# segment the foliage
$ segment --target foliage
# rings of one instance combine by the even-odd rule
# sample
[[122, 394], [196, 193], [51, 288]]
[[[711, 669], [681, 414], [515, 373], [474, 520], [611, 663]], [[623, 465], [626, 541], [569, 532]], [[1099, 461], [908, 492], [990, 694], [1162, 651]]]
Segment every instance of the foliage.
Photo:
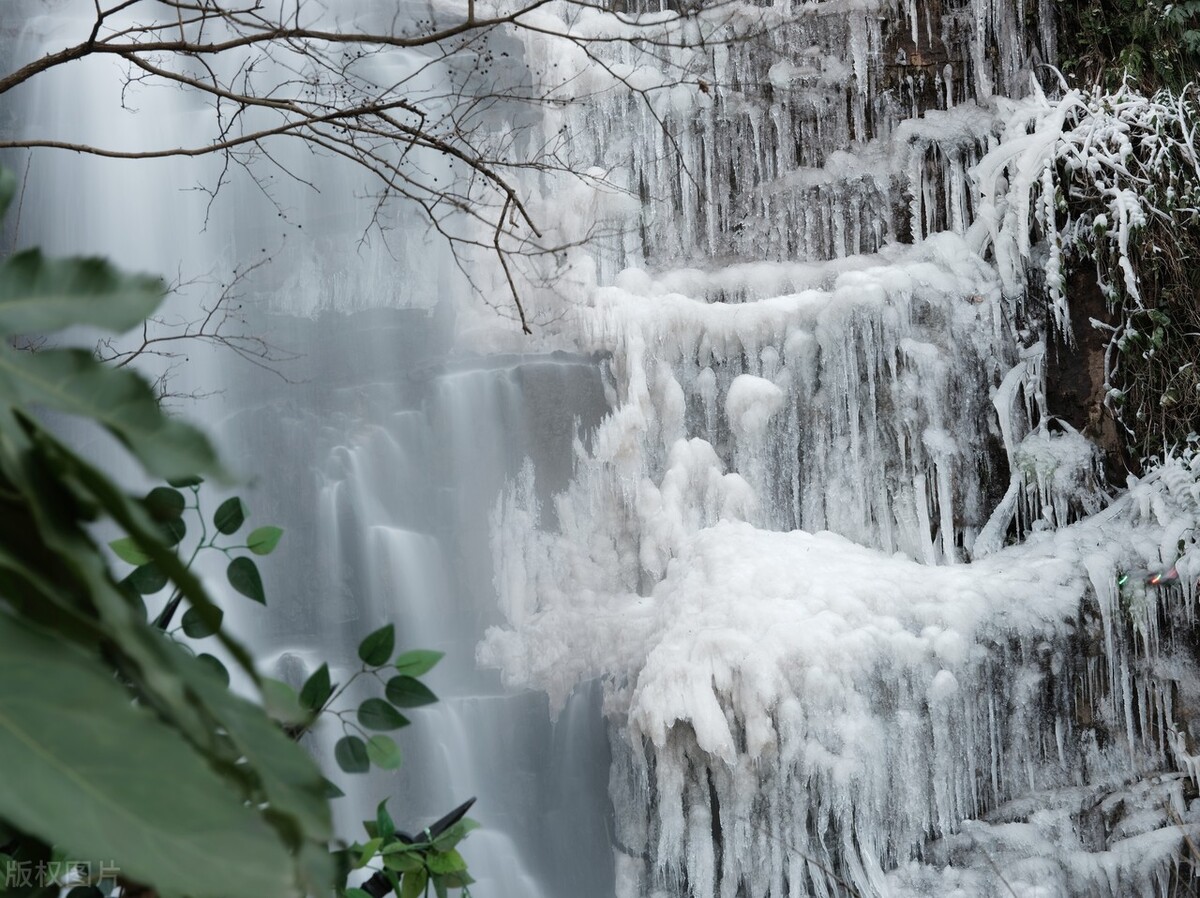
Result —
[[1060, 32], [1060, 56], [1063, 62], [1063, 71], [1084, 85], [1097, 84], [1114, 91], [1127, 75], [1143, 89], [1151, 91], [1165, 87], [1177, 91], [1195, 79], [1200, 69], [1200, 0], [1080, 0], [1058, 5]]
[[[146, 885], [165, 897], [264, 898], [344, 892], [350, 865], [368, 862], [375, 853], [357, 845], [354, 857], [333, 843], [329, 797], [338, 794], [297, 741], [322, 714], [340, 720], [348, 738], [408, 723], [398, 710], [436, 700], [418, 679], [440, 656], [435, 653], [396, 652], [390, 626], [366, 638], [360, 650], [364, 668], [339, 689], [324, 664], [297, 694], [285, 684], [259, 676], [245, 647], [223, 628], [223, 614], [191, 568], [200, 552], [224, 554], [231, 587], [258, 604], [267, 600], [255, 558], [270, 554], [284, 533], [273, 525], [247, 529], [247, 509], [240, 498], [225, 499], [209, 516], [201, 504], [201, 476], [225, 477], [204, 434], [163, 414], [149, 385], [132, 371], [105, 366], [86, 351], [66, 347], [19, 352], [11, 345], [20, 337], [58, 332], [82, 322], [117, 332], [139, 325], [163, 297], [163, 283], [154, 277], [124, 275], [100, 259], [47, 259], [32, 250], [0, 261], [0, 673], [0, 865], [6, 895], [55, 897], [67, 885], [94, 895]], [[53, 434], [33, 408], [67, 413], [94, 422], [115, 437], [148, 474], [169, 480], [137, 499]], [[379, 865], [387, 846], [441, 890], [470, 882], [447, 837], [397, 849], [380, 840]], [[334, 710], [350, 683], [369, 674], [379, 677], [385, 698], [367, 698], [353, 710]], [[391, 770], [401, 759], [393, 739], [379, 731], [364, 741], [367, 762]], [[119, 579], [94, 535], [98, 527], [115, 525], [125, 534], [109, 547], [132, 570]], [[257, 702], [231, 692], [225, 662], [233, 665]], [[0, 170], [0, 216], [12, 200], [13, 178]], [[384, 880], [411, 895], [418, 873]], [[209, 638], [220, 648], [197, 655], [190, 642]], [[160, 611], [149, 614], [146, 599], [165, 595]]]
[[402, 898], [412, 898], [426, 893], [431, 885], [439, 898], [445, 898], [448, 889], [463, 888], [465, 894], [473, 880], [456, 846], [477, 824], [463, 816], [472, 802], [466, 803], [415, 837], [397, 830], [384, 802], [379, 803], [375, 820], [363, 821], [369, 841], [352, 845], [349, 850], [355, 867], [360, 868], [374, 862], [382, 868], [366, 883], [367, 889], [346, 889], [345, 898], [365, 898], [374, 892], [368, 890], [381, 881]]

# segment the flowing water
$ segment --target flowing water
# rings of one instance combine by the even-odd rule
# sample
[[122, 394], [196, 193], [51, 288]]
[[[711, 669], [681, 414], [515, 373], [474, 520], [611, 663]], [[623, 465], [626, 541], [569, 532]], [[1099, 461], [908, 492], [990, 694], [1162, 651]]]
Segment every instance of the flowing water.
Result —
[[[323, 659], [344, 672], [362, 635], [393, 620], [403, 645], [447, 652], [430, 683], [443, 701], [414, 715], [400, 775], [357, 778], [337, 809], [347, 838], [385, 796], [402, 828], [417, 828], [471, 795], [483, 827], [465, 845], [480, 898], [596, 896], [1165, 895], [1195, 816], [1187, 700], [1199, 680], [1185, 657], [1193, 592], [1117, 589], [1119, 572], [1173, 562], [1200, 503], [1187, 469], [1171, 467], [1104, 511], [1093, 450], [1079, 434], [1049, 426], [1041, 380], [1053, 333], [1036, 303], [1006, 287], [987, 255], [995, 216], [971, 181], [971, 169], [999, 144], [1012, 104], [1056, 56], [1051, 0], [829, 0], [755, 8], [702, 49], [602, 43], [600, 65], [567, 42], [527, 34], [522, 52], [565, 98], [531, 126], [565, 139], [572, 167], [604, 182], [598, 191], [542, 180], [536, 205], [569, 241], [596, 220], [608, 236], [564, 254], [553, 290], [529, 286], [530, 309], [546, 324], [534, 353], [471, 352], [472, 346], [517, 345], [508, 323], [465, 312], [469, 287], [418, 220], [398, 213], [387, 241], [363, 240], [362, 177], [321, 159], [286, 158], [322, 191], [280, 181], [269, 200], [238, 179], [215, 201], [188, 186], [215, 183], [210, 163], [117, 164], [44, 153], [6, 160], [27, 178], [16, 244], [107, 254], [125, 266], [229, 277], [269, 257], [245, 282], [247, 327], [304, 356], [284, 370], [295, 384], [197, 347], [174, 381], [178, 391], [225, 391], [184, 411], [203, 418], [250, 479], [253, 520], [280, 522], [288, 534], [267, 573], [270, 612], [232, 615], [279, 675], [299, 679]], [[5, 98], [4, 129], [96, 141], [203, 141], [207, 112], [172, 92], [139, 92], [137, 115], [121, 114], [114, 70], [89, 61]], [[29, 58], [87, 17], [68, 1], [22, 5], [22, 27], [5, 30], [3, 59]], [[650, 90], [638, 98], [611, 81], [612, 72]]]

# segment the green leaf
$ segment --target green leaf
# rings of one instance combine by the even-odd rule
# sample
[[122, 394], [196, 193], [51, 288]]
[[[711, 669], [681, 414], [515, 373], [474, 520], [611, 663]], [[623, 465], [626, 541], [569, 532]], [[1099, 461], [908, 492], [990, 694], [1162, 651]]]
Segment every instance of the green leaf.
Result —
[[142, 595], [150, 595], [161, 591], [166, 585], [168, 581], [167, 576], [156, 563], [150, 562], [137, 567], [125, 580], [135, 591]]
[[168, 487], [155, 487], [143, 500], [143, 504], [153, 519], [161, 522], [177, 520], [182, 516], [186, 503], [184, 496], [178, 490]]
[[[332, 827], [325, 780], [307, 752], [290, 738], [260, 707], [222, 688], [216, 688], [210, 677], [196, 677], [194, 660], [179, 652], [174, 655], [175, 668], [227, 735], [245, 761], [245, 769], [255, 774], [262, 792], [269, 804], [272, 819], [280, 822], [279, 830], [298, 849], [300, 837], [323, 842], [331, 835]], [[264, 686], [264, 695], [270, 701], [270, 687]]]
[[312, 712], [317, 712], [325, 705], [332, 693], [333, 689], [327, 664], [323, 663], [313, 674], [309, 676], [303, 685], [300, 694], [300, 702], [303, 707]]
[[433, 843], [436, 850], [447, 851], [453, 848], [471, 831], [480, 827], [477, 822], [469, 818], [465, 818], [452, 826], [436, 838]]
[[418, 680], [410, 676], [401, 675], [392, 678], [387, 682], [385, 693], [388, 701], [394, 706], [404, 708], [418, 707], [437, 702], [437, 696]]
[[439, 879], [449, 888], [462, 888], [476, 882], [467, 871], [448, 874], [440, 874]]
[[171, 477], [200, 470], [217, 470], [216, 456], [207, 438], [196, 428], [164, 415], [150, 386], [133, 371], [108, 367], [98, 362], [86, 351], [75, 349], [46, 350], [35, 353], [19, 352], [0, 342], [0, 397], [12, 404], [43, 407], [51, 410], [93, 419], [106, 428], [140, 461], [151, 475]]
[[211, 636], [220, 629], [220, 621], [224, 614], [218, 608], [218, 618], [215, 623], [195, 608], [189, 607], [182, 617], [182, 629], [186, 636], [193, 639], [202, 639]]
[[343, 895], [347, 898], [373, 898], [370, 894], [362, 889], [350, 887], [344, 890]]
[[361, 660], [369, 666], [378, 667], [387, 663], [394, 648], [395, 640], [394, 625], [388, 624], [367, 636], [360, 644], [358, 648], [358, 654]]
[[136, 566], [142, 566], [151, 561], [150, 557], [143, 552], [132, 538], [125, 537], [110, 542], [109, 546], [120, 559]]
[[243, 525], [246, 515], [246, 510], [241, 498], [233, 497], [223, 502], [217, 509], [213, 517], [214, 526], [220, 532], [227, 535], [233, 534]]
[[394, 822], [387, 810], [386, 806], [388, 798], [378, 803], [375, 822], [378, 835], [383, 841], [389, 841], [395, 836], [396, 830]]
[[267, 525], [254, 529], [247, 538], [247, 545], [251, 552], [258, 555], [268, 555], [276, 548], [283, 534], [283, 530], [277, 526]]
[[370, 698], [361, 703], [357, 712], [357, 718], [360, 725], [367, 729], [378, 730], [393, 730], [408, 725], [409, 721], [391, 705], [382, 699]]
[[138, 274], [125, 274], [101, 258], [47, 259], [37, 248], [14, 254], [0, 264], [0, 334], [47, 334], [74, 325], [93, 326], [120, 333], [140, 324], [155, 311], [166, 293], [165, 284], [160, 278]]
[[227, 566], [227, 578], [236, 591], [261, 604], [266, 604], [265, 595], [261, 578], [256, 565], [253, 560], [247, 557], [237, 557]]
[[428, 875], [423, 866], [421, 869], [408, 872], [404, 874], [399, 898], [419, 898], [425, 890]]
[[345, 793], [334, 783], [327, 779], [324, 782], [324, 795], [328, 800], [344, 797]]
[[382, 845], [384, 839], [376, 837], [369, 840], [365, 845], [357, 846], [353, 846], [356, 850], [356, 858], [352, 868], [356, 869], [360, 869], [372, 860]]
[[10, 170], [6, 168], [0, 167], [0, 219], [2, 219], [6, 213], [16, 192], [17, 180], [15, 174]]
[[0, 818], [47, 842], [69, 846], [74, 860], [118, 864], [130, 879], [151, 884], [163, 894], [185, 894], [201, 898], [291, 898], [297, 893], [288, 850], [229, 780], [221, 778], [178, 733], [136, 704], [113, 677], [111, 669], [60, 641], [0, 614], [0, 748], [5, 767], [21, 775], [0, 777]]
[[402, 762], [401, 752], [395, 741], [389, 735], [377, 734], [367, 740], [367, 751], [371, 762], [381, 769], [390, 770], [398, 769]]
[[411, 853], [388, 853], [383, 855], [383, 862], [386, 868], [403, 873], [411, 872], [424, 868], [424, 859], [419, 855]]
[[447, 851], [436, 851], [429, 854], [426, 859], [426, 865], [431, 873], [444, 874], [461, 872], [467, 870], [467, 864], [456, 849], [451, 849]]
[[369, 768], [370, 764], [366, 746], [362, 739], [355, 736], [345, 736], [338, 741], [335, 746], [335, 759], [341, 769], [347, 773], [359, 773], [366, 772]]
[[160, 523], [160, 533], [165, 544], [171, 547], [178, 545], [186, 535], [187, 530], [185, 522], [182, 518]]
[[299, 724], [307, 722], [310, 718], [308, 711], [302, 707], [294, 689], [286, 683], [272, 678], [263, 677], [261, 683], [264, 706], [271, 718], [286, 724]]
[[197, 660], [205, 668], [212, 672], [215, 676], [224, 686], [229, 686], [230, 678], [228, 671], [222, 662], [212, 655], [205, 653], [197, 656]]
[[180, 476], [182, 477], [171, 478], [167, 480], [169, 485], [176, 488], [189, 488], [198, 486], [204, 482], [202, 477], [192, 475]]
[[430, 671], [444, 656], [443, 652], [428, 650], [413, 650], [404, 653], [397, 657], [394, 664], [397, 671], [404, 675], [418, 677]]
[[427, 848], [427, 843], [422, 842], [408, 843], [397, 840], [386, 845], [381, 849], [380, 854], [385, 855], [397, 853], [415, 853], [422, 857]]

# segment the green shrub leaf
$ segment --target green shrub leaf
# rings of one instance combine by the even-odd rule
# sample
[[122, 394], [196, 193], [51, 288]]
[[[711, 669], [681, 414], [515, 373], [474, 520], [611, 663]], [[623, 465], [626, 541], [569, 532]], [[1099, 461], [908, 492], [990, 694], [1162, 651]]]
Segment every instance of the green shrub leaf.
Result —
[[436, 838], [433, 843], [436, 850], [447, 851], [453, 848], [471, 831], [480, 827], [477, 822], [469, 818], [465, 818], [452, 826]]
[[[359, 869], [363, 867], [372, 860], [381, 847], [383, 840], [377, 837], [371, 839], [364, 845], [354, 845], [350, 848], [356, 855], [353, 867], [355, 869]], [[346, 895], [349, 895], [350, 890], [347, 890]]]
[[136, 592], [142, 595], [150, 595], [161, 591], [166, 585], [168, 581], [167, 575], [153, 561], [137, 567], [125, 580]]
[[359, 773], [366, 772], [369, 768], [370, 764], [366, 746], [362, 739], [355, 736], [347, 736], [340, 739], [335, 746], [335, 759], [341, 769], [347, 773]]
[[260, 574], [254, 561], [246, 557], [239, 557], [231, 561], [227, 568], [227, 578], [236, 591], [261, 604], [267, 604]]
[[323, 663], [313, 674], [309, 676], [303, 685], [300, 694], [300, 703], [306, 709], [312, 712], [318, 712], [328, 700], [333, 690], [328, 665]]
[[396, 830], [395, 825], [387, 809], [387, 799], [383, 799], [378, 805], [375, 819], [377, 835], [384, 841], [390, 841], [395, 835]]
[[185, 522], [181, 517], [174, 520], [162, 522], [160, 526], [160, 531], [164, 542], [168, 547], [173, 547], [179, 544], [186, 535], [187, 530]]
[[158, 487], [150, 491], [142, 502], [153, 519], [161, 522], [172, 521], [180, 518], [186, 506], [185, 498], [178, 490], [168, 487]]
[[310, 718], [308, 711], [302, 707], [294, 689], [286, 683], [276, 679], [263, 677], [261, 683], [264, 706], [270, 717], [285, 724], [299, 724], [307, 722]]
[[6, 168], [0, 167], [0, 219], [3, 219], [11, 202], [15, 195], [17, 183], [16, 175], [10, 170]]
[[451, 849], [447, 851], [436, 851], [429, 854], [426, 859], [426, 865], [431, 873], [438, 874], [458, 873], [467, 870], [467, 864], [457, 850]]
[[26, 406], [37, 405], [51, 410], [93, 419], [106, 428], [155, 476], [172, 477], [200, 470], [217, 470], [216, 456], [207, 438], [195, 428], [165, 415], [149, 385], [133, 371], [108, 367], [95, 360], [89, 352], [76, 349], [45, 350], [35, 353], [20, 352], [0, 343], [0, 396], [13, 404]]
[[398, 769], [402, 762], [402, 754], [395, 741], [389, 736], [382, 734], [377, 734], [367, 740], [367, 751], [371, 762], [381, 769], [390, 770]]
[[157, 891], [207, 898], [292, 898], [297, 893], [288, 850], [229, 780], [219, 777], [180, 735], [134, 703], [107, 668], [67, 645], [0, 614], [0, 680], [9, 687], [0, 691], [0, 757], [21, 775], [0, 777], [0, 817], [47, 842], [70, 846], [74, 860], [117, 863], [132, 880], [153, 883]]
[[444, 656], [443, 652], [428, 650], [413, 650], [404, 653], [397, 657], [394, 666], [399, 673], [412, 677], [417, 677], [426, 673], [434, 667]]
[[247, 547], [255, 554], [264, 556], [270, 554], [277, 546], [283, 534], [283, 530], [277, 526], [267, 525], [254, 529], [247, 538]]
[[213, 518], [214, 525], [219, 532], [228, 535], [235, 533], [244, 523], [246, 515], [246, 510], [241, 498], [233, 497], [223, 502], [217, 509]]
[[427, 882], [428, 873], [422, 866], [420, 869], [405, 873], [403, 877], [403, 882], [400, 894], [400, 898], [418, 898], [424, 893]]
[[418, 680], [410, 676], [401, 675], [391, 678], [387, 683], [385, 692], [387, 699], [392, 705], [402, 708], [420, 707], [437, 701], [437, 696]]
[[125, 537], [111, 542], [108, 545], [120, 559], [136, 566], [141, 566], [150, 562], [150, 557], [143, 552], [132, 538]]
[[223, 685], [228, 686], [230, 681], [230, 677], [228, 671], [223, 663], [211, 654], [201, 654], [197, 656], [197, 660], [206, 669], [212, 672]]
[[217, 608], [218, 617], [215, 623], [195, 608], [191, 606], [184, 614], [182, 618], [182, 629], [186, 636], [193, 639], [201, 639], [211, 636], [219, 630], [223, 612]]
[[375, 667], [381, 666], [387, 663], [394, 649], [395, 639], [394, 625], [388, 624], [367, 636], [360, 644], [358, 648], [358, 655], [365, 664]]
[[0, 264], [0, 333], [9, 334], [51, 333], [75, 325], [95, 326], [119, 333], [139, 324], [153, 313], [165, 295], [165, 285], [161, 278], [138, 274], [125, 274], [101, 258], [79, 258], [47, 259], [37, 248], [14, 254]]
[[390, 704], [382, 699], [370, 698], [361, 703], [357, 712], [357, 720], [364, 728], [374, 730], [393, 730], [408, 725], [409, 721]]
[[424, 868], [424, 860], [419, 855], [412, 853], [386, 853], [383, 857], [384, 866], [391, 870], [402, 872], [409, 872]]
[[324, 797], [329, 800], [344, 797], [345, 793], [332, 781], [324, 779]]

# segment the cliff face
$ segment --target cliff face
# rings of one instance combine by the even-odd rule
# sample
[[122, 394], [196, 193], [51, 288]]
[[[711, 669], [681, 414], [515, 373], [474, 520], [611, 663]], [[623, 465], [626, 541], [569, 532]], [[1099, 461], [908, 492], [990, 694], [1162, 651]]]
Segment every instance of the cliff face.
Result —
[[1095, 271], [1090, 263], [1084, 262], [1070, 274], [1067, 286], [1073, 342], [1056, 341], [1047, 358], [1046, 381], [1046, 403], [1050, 412], [1065, 421], [1093, 442], [1103, 454], [1104, 471], [1107, 482], [1115, 486], [1123, 485], [1129, 473], [1141, 474], [1137, 460], [1128, 455], [1116, 423], [1104, 405], [1107, 388], [1105, 381], [1105, 355], [1109, 340], [1107, 332], [1092, 325], [1092, 321], [1111, 322], [1112, 312], [1098, 286]]

